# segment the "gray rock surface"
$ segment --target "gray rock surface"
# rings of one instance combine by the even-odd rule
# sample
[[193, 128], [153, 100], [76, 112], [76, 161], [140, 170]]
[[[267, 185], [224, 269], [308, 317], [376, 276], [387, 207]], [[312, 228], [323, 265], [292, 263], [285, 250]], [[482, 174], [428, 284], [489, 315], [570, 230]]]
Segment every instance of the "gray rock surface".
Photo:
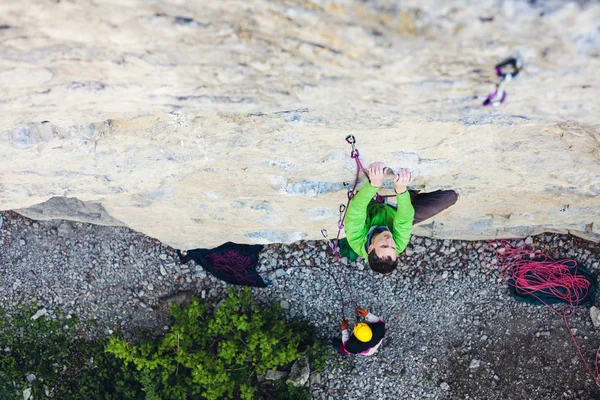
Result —
[[[388, 328], [381, 349], [373, 357], [343, 356], [327, 347], [325, 367], [317, 380], [312, 372], [309, 389], [312, 398], [343, 400], [369, 396], [379, 399], [459, 399], [520, 400], [527, 398], [580, 400], [600, 398], [600, 391], [580, 360], [562, 319], [545, 308], [514, 302], [494, 265], [491, 251], [483, 251], [488, 242], [427, 239], [413, 235], [408, 247], [427, 246], [424, 253], [401, 254], [399, 268], [389, 276], [375, 275], [362, 260], [343, 266], [353, 296], [359, 305], [383, 318]], [[161, 301], [174, 295], [184, 301], [194, 294], [212, 307], [222, 300], [231, 286], [208, 276], [198, 278], [192, 265], [179, 265], [174, 249], [128, 228], [72, 223], [72, 232], [66, 236], [58, 236], [57, 229], [64, 221], [32, 221], [7, 211], [0, 234], [0, 298], [3, 308], [18, 312], [21, 304], [33, 304], [50, 311], [42, 318], [52, 318], [55, 309], [87, 321], [96, 320], [97, 329], [83, 332], [89, 336], [105, 336], [124, 330], [127, 337], [133, 335], [137, 326], [153, 329], [160, 335], [167, 325], [166, 310]], [[315, 324], [318, 335], [327, 338], [340, 338], [341, 298], [350, 303], [349, 294], [337, 290], [336, 282], [343, 282], [340, 270], [324, 241], [306, 241], [290, 244], [268, 245], [260, 255], [259, 271], [266, 275], [275, 268], [289, 267], [286, 274], [274, 277], [271, 288], [251, 289], [259, 302], [269, 305], [287, 301], [290, 307], [285, 312], [286, 318], [305, 318]], [[596, 274], [600, 273], [600, 248], [595, 244], [567, 235], [545, 234], [532, 237], [535, 248], [557, 259], [570, 257]], [[578, 308], [569, 320], [569, 325], [587, 360], [593, 365], [596, 350], [600, 342], [600, 331], [593, 327], [587, 310]], [[346, 305], [346, 318], [353, 322], [351, 305]], [[478, 368], [468, 368], [473, 359], [481, 361]], [[168, 254], [167, 260], [161, 260], [159, 254]], [[166, 275], [161, 275], [159, 265], [164, 267]], [[28, 244], [21, 247], [20, 238]], [[565, 374], [565, 363], [571, 372]]]

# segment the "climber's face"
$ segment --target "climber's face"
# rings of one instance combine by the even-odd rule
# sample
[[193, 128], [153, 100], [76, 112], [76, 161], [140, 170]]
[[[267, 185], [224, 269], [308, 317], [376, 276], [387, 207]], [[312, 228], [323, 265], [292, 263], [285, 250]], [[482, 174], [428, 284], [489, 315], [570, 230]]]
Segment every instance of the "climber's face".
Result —
[[368, 253], [371, 253], [371, 251], [375, 251], [376, 255], [380, 258], [384, 258], [391, 257], [392, 261], [397, 259], [396, 246], [392, 236], [391, 232], [386, 230], [372, 237], [370, 245], [368, 249]]

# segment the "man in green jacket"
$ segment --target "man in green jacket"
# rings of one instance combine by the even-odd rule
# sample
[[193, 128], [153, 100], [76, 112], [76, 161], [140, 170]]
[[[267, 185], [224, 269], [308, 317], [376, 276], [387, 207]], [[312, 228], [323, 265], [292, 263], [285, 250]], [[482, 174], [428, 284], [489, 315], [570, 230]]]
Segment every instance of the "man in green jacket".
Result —
[[394, 187], [396, 194], [396, 206], [381, 203], [373, 200], [383, 183], [386, 169], [382, 163], [374, 163], [369, 166], [369, 180], [352, 199], [349, 204], [344, 223], [344, 228], [349, 245], [354, 252], [368, 260], [370, 266], [374, 271], [382, 273], [390, 273], [398, 266], [397, 256], [404, 251], [409, 242], [413, 224], [418, 223], [435, 215], [454, 204], [458, 198], [456, 192], [449, 190], [416, 194], [412, 200], [407, 187], [414, 179], [412, 174], [406, 169], [402, 169], [394, 176]]

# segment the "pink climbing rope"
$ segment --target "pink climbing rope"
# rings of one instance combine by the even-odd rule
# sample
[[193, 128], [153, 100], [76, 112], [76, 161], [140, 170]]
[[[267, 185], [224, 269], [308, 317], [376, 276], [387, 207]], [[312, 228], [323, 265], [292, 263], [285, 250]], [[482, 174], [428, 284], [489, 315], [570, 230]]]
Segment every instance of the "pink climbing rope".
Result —
[[[350, 202], [356, 194], [361, 172], [362, 172], [367, 179], [369, 179], [369, 175], [360, 160], [360, 154], [355, 145], [357, 141], [353, 135], [348, 135], [345, 139], [347, 143], [351, 145], [352, 149], [350, 153], [350, 157], [355, 160], [356, 166], [356, 171], [354, 183], [351, 189], [348, 190], [347, 195], [347, 200], [346, 204], [340, 204], [339, 210], [338, 231], [334, 242], [328, 238], [327, 230], [323, 229], [321, 232], [323, 236], [328, 242], [329, 246], [333, 253], [335, 259], [338, 263], [339, 269], [349, 296], [351, 301], [355, 307], [359, 307], [354, 298], [344, 270], [340, 262], [340, 253], [339, 244], [341, 232], [344, 228], [344, 223]], [[381, 195], [377, 194], [375, 200], [381, 203], [388, 197], [395, 197], [395, 195]], [[344, 303], [342, 300], [342, 314], [345, 314], [344, 309]], [[392, 172], [388, 167], [387, 172]]]
[[[501, 277], [507, 284], [512, 286], [521, 294], [527, 294], [536, 298], [550, 309], [555, 314], [562, 317], [568, 332], [580, 357], [589, 373], [598, 384], [600, 384], [599, 364], [600, 354], [600, 346], [596, 351], [595, 365], [596, 373], [594, 374], [572, 332], [568, 320], [574, 313], [575, 309], [588, 294], [590, 283], [585, 277], [571, 271], [574, 265], [577, 270], [577, 264], [575, 260], [566, 259], [557, 261], [517, 239], [515, 240], [501, 240], [489, 242], [483, 249], [481, 259], [484, 264], [493, 265], [484, 258], [486, 251], [492, 252], [498, 262]], [[542, 293], [556, 297], [568, 303], [564, 310], [560, 311], [535, 294]]]

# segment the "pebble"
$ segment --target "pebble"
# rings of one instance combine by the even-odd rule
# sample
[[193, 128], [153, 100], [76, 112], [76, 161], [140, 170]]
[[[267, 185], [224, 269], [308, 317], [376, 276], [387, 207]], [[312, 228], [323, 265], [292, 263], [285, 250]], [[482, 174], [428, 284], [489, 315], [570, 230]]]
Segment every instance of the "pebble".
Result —
[[165, 268], [161, 265], [159, 268], [160, 273], [162, 276], [166, 276], [167, 274], [167, 272]]

